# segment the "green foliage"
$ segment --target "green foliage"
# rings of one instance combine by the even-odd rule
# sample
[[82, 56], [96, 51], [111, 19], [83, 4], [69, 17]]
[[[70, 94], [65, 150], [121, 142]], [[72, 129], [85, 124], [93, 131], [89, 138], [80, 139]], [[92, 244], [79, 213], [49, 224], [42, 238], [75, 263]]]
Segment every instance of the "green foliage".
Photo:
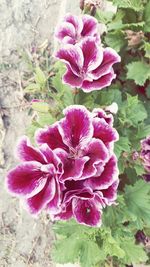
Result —
[[150, 70], [149, 65], [143, 62], [137, 61], [138, 62], [133, 62], [127, 65], [128, 72], [127, 73], [127, 78], [130, 79], [134, 80], [137, 85], [144, 85], [145, 81], [149, 78], [150, 78]]
[[129, 211], [130, 212], [136, 216], [136, 223], [140, 226], [138, 227], [143, 227], [143, 223], [145, 222], [146, 224], [150, 225], [150, 199], [149, 195], [150, 191], [150, 185], [145, 182], [146, 181], [140, 180], [133, 185], [127, 185], [125, 188], [125, 201]]
[[[64, 64], [57, 62], [52, 67], [45, 66], [36, 67], [32, 65], [33, 71], [31, 81], [24, 90], [27, 94], [35, 96], [43, 101], [32, 103], [32, 123], [27, 130], [28, 135], [33, 138], [34, 134], [37, 129], [53, 123], [62, 117], [62, 110], [69, 105], [78, 104], [84, 105], [90, 110], [101, 107], [104, 108], [114, 102], [118, 104], [119, 111], [114, 117], [114, 126], [117, 130], [120, 136], [119, 140], [115, 145], [115, 153], [118, 159], [118, 163], [120, 174], [120, 183], [116, 203], [109, 207], [103, 209], [102, 226], [98, 228], [87, 227], [79, 224], [72, 220], [68, 222], [59, 222], [54, 224], [54, 229], [57, 238], [53, 252], [53, 258], [55, 262], [64, 263], [73, 262], [71, 263], [80, 262], [81, 267], [122, 267], [133, 264], [147, 261], [147, 255], [142, 245], [136, 244], [135, 239], [136, 232], [140, 229], [145, 229], [146, 233], [150, 233], [150, 188], [149, 184], [142, 180], [142, 176], [145, 171], [140, 156], [140, 141], [150, 134], [150, 100], [150, 84], [149, 86], [150, 72], [149, 62], [150, 56], [150, 15], [150, 1], [146, 0], [112, 0], [111, 2], [118, 7], [116, 13], [104, 11], [97, 8], [95, 17], [102, 23], [106, 24], [106, 30], [101, 37], [103, 45], [111, 47], [117, 51], [121, 57], [121, 63], [115, 65], [115, 71], [117, 78], [109, 88], [87, 94], [80, 90], [74, 90], [67, 85], [62, 83], [62, 77], [65, 71]], [[134, 158], [134, 153], [137, 153], [137, 158]], [[144, 94], [139, 94], [141, 89]]]
[[150, 11], [150, 1], [148, 1], [145, 7], [143, 16], [144, 18], [145, 23], [144, 30], [146, 32], [150, 32], [150, 15], [149, 17]]
[[143, 9], [142, 1], [140, 0], [121, 0], [123, 1], [117, 0], [113, 0], [113, 3], [116, 5], [120, 8], [130, 8], [136, 11], [139, 11]]
[[105, 38], [105, 41], [108, 46], [110, 46], [118, 52], [122, 49], [121, 48], [125, 46], [125, 34], [120, 30], [116, 30], [118, 31], [110, 32], [108, 33]]

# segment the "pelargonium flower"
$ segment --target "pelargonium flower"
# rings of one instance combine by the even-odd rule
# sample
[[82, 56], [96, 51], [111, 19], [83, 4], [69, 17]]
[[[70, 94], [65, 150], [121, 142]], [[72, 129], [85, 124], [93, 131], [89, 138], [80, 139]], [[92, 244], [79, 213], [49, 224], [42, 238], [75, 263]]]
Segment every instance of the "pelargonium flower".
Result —
[[50, 148], [47, 144], [43, 144], [39, 149], [32, 146], [28, 138], [24, 136], [20, 140], [18, 144], [16, 152], [18, 157], [22, 162], [16, 167], [10, 171], [7, 175], [6, 181], [6, 185], [10, 193], [15, 196], [20, 197], [27, 208], [32, 214], [38, 214], [41, 210], [47, 206], [51, 212], [55, 212], [59, 210], [60, 194], [60, 184], [58, 183], [58, 179], [62, 172], [62, 165], [60, 160], [54, 152]]
[[141, 155], [140, 155], [143, 162], [143, 163], [146, 173], [144, 176], [144, 179], [145, 177], [146, 181], [150, 181], [150, 136], [141, 141], [141, 147], [142, 147], [141, 151]]
[[101, 224], [101, 219], [102, 209], [107, 205], [111, 205], [115, 201], [117, 192], [118, 182], [118, 175], [117, 160], [113, 152], [113, 143], [118, 140], [118, 134], [111, 124], [113, 124], [112, 115], [108, 115], [101, 109], [97, 109], [90, 113], [85, 107], [76, 105], [68, 107], [64, 111], [64, 118], [52, 125], [44, 129], [39, 129], [36, 134], [36, 140], [39, 145], [47, 144], [50, 148], [62, 162], [63, 173], [59, 177], [59, 183], [62, 184], [61, 210], [52, 217], [55, 219], [68, 219], [73, 217], [80, 223], [93, 226], [97, 226]]
[[56, 57], [60, 60], [66, 64], [67, 70], [63, 77], [63, 82], [73, 87], [80, 88], [85, 92], [90, 92], [95, 90], [99, 90], [108, 86], [112, 83], [112, 80], [117, 76], [115, 75], [112, 67], [115, 63], [120, 62], [120, 56], [116, 52], [116, 51], [111, 48], [105, 48], [99, 47], [93, 38], [89, 37], [85, 39], [77, 45], [67, 44], [56, 53]]
[[100, 43], [100, 38], [98, 32], [98, 24], [97, 20], [93, 17], [89, 15], [84, 15], [81, 17], [74, 15], [69, 14], [65, 16], [64, 19], [58, 27], [56, 28], [55, 35], [61, 43], [66, 44], [75, 44], [79, 42], [83, 39], [89, 36], [93, 37], [97, 43]]

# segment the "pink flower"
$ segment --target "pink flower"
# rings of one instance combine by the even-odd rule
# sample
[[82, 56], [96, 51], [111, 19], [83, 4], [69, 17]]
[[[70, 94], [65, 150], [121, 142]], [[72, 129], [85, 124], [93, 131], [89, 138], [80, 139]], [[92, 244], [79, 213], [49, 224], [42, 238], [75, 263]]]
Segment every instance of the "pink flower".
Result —
[[46, 209], [50, 214], [52, 219], [58, 219], [67, 220], [73, 217], [79, 223], [91, 226], [97, 226], [101, 225], [102, 210], [108, 205], [112, 205], [115, 201], [117, 196], [118, 178], [118, 173], [117, 160], [113, 152], [113, 143], [118, 140], [118, 135], [116, 131], [113, 127], [113, 119], [101, 109], [97, 109], [90, 113], [84, 106], [70, 106], [64, 110], [64, 118], [52, 125], [44, 129], [39, 129], [36, 134], [36, 138], [39, 148], [34, 148], [26, 137], [22, 137], [17, 148], [17, 156], [22, 162], [7, 174], [6, 184], [9, 191], [14, 195], [20, 197], [27, 208], [33, 214], [38, 214], [42, 209]]
[[146, 174], [144, 176], [145, 180], [149, 182], [150, 182], [150, 136], [141, 141], [141, 149], [142, 147], [140, 155], [143, 162], [144, 170], [145, 168]]
[[10, 193], [21, 198], [29, 211], [33, 214], [37, 214], [44, 208], [48, 205], [50, 209], [55, 211], [59, 210], [60, 194], [60, 186], [58, 183], [58, 178], [62, 172], [62, 165], [60, 160], [54, 153], [47, 144], [43, 144], [39, 149], [33, 147], [30, 143], [27, 137], [22, 137], [18, 145], [17, 150], [17, 156], [22, 162], [21, 164], [13, 169], [7, 174], [6, 185]]
[[58, 122], [44, 129], [39, 129], [36, 134], [36, 139], [39, 145], [46, 144], [48, 145], [62, 162], [63, 173], [59, 178], [59, 182], [62, 186], [61, 211], [53, 215], [53, 219], [64, 219], [66, 220], [73, 217], [80, 223], [92, 226], [97, 226], [101, 224], [102, 209], [107, 205], [111, 205], [115, 201], [117, 192], [118, 182], [118, 175], [117, 160], [113, 152], [113, 143], [118, 140], [118, 135], [116, 131], [112, 126], [113, 123], [104, 111], [98, 109], [91, 113], [84, 106], [70, 106], [64, 110], [65, 117]]
[[67, 70], [63, 77], [63, 82], [73, 87], [80, 88], [85, 92], [90, 92], [95, 90], [99, 90], [110, 85], [112, 81], [116, 76], [114, 72], [112, 67], [114, 63], [120, 62], [120, 56], [111, 48], [105, 48], [99, 47], [93, 38], [89, 37], [85, 39], [79, 44], [75, 45], [67, 44], [57, 52], [56, 57], [62, 61], [66, 64]]
[[98, 32], [98, 24], [97, 20], [93, 17], [88, 15], [84, 15], [81, 17], [80, 17], [73, 15], [69, 14], [65, 16], [63, 22], [56, 28], [55, 35], [59, 40], [61, 43], [66, 44], [74, 44], [79, 42], [83, 39], [89, 36], [94, 37], [97, 42], [100, 42], [100, 38]]

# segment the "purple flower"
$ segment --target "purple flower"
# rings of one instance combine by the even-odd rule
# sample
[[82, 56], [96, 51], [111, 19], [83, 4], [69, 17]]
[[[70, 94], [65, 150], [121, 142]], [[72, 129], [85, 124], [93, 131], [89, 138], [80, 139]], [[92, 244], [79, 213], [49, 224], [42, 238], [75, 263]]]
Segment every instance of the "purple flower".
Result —
[[98, 24], [97, 20], [93, 17], [88, 15], [84, 15], [81, 17], [80, 17], [73, 15], [69, 14], [65, 16], [63, 22], [56, 28], [55, 35], [59, 40], [61, 43], [66, 44], [75, 44], [79, 42], [83, 39], [89, 36], [94, 37], [96, 42], [99, 42], [100, 44], [100, 38], [98, 32]]
[[112, 67], [114, 63], [120, 62], [120, 56], [111, 48], [105, 48], [99, 47], [93, 38], [89, 37], [80, 42], [81, 43], [77, 45], [67, 44], [57, 52], [56, 57], [62, 61], [66, 64], [67, 70], [63, 77], [63, 82], [70, 85], [72, 87], [81, 88], [85, 92], [90, 92], [95, 90], [99, 90], [110, 85], [112, 81], [116, 76], [114, 72]]
[[21, 164], [13, 169], [7, 174], [6, 185], [10, 193], [21, 198], [29, 211], [33, 214], [37, 214], [44, 208], [48, 205], [54, 211], [58, 210], [60, 199], [60, 186], [58, 183], [58, 178], [62, 171], [62, 165], [60, 160], [53, 152], [47, 144], [43, 144], [39, 149], [32, 147], [27, 137], [22, 137], [18, 145], [17, 150], [17, 156], [22, 162]]
[[52, 219], [58, 219], [67, 220], [73, 217], [79, 223], [91, 226], [97, 226], [101, 225], [102, 209], [108, 205], [112, 205], [115, 201], [117, 196], [118, 178], [118, 173], [117, 160], [113, 152], [113, 143], [118, 140], [118, 135], [116, 131], [113, 127], [113, 123], [112, 114], [108, 115], [101, 109], [97, 109], [90, 113], [84, 106], [70, 106], [64, 110], [64, 118], [52, 125], [44, 129], [39, 129], [36, 133], [36, 138], [39, 148], [34, 148], [30, 143], [27, 137], [23, 137], [20, 141], [17, 147], [17, 156], [22, 162], [8, 173], [6, 183], [8, 190], [14, 195], [20, 197], [27, 208], [33, 214], [38, 214], [42, 209], [46, 209], [50, 214]]
[[144, 176], [144, 177], [146, 181], [150, 181], [150, 136], [141, 141], [141, 147], [142, 147], [140, 155], [143, 162], [143, 165], [147, 173]]
[[65, 117], [58, 122], [44, 129], [39, 129], [36, 134], [36, 139], [39, 145], [46, 144], [49, 146], [61, 161], [63, 172], [61, 176], [59, 176], [59, 183], [63, 185], [61, 204], [61, 211], [53, 215], [53, 219], [62, 219], [67, 220], [72, 217], [73, 217], [80, 223], [92, 226], [99, 226], [101, 222], [102, 209], [107, 205], [111, 205], [115, 201], [117, 192], [118, 182], [118, 173], [117, 160], [113, 152], [113, 143], [118, 140], [118, 135], [116, 131], [112, 126], [113, 122], [112, 118], [101, 109], [94, 110], [91, 114], [84, 106], [70, 106], [64, 110]]

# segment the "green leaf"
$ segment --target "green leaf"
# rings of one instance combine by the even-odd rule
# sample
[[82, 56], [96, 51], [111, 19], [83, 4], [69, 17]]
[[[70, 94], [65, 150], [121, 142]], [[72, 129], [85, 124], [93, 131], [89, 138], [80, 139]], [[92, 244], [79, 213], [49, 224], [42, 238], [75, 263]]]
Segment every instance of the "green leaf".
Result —
[[65, 239], [57, 240], [55, 243], [55, 248], [54, 248], [52, 253], [52, 257], [54, 261], [54, 262], [62, 264], [70, 262], [71, 263], [77, 262], [78, 261], [79, 253], [81, 249], [81, 246], [82, 242], [79, 237], [78, 240], [76, 236], [77, 235], [71, 235], [71, 236]]
[[140, 140], [148, 136], [149, 134], [150, 136], [150, 125], [145, 125], [142, 123], [143, 124], [139, 124], [138, 127], [136, 135], [134, 138], [139, 141]]
[[144, 9], [144, 14], [143, 15], [145, 23], [144, 30], [146, 32], [150, 32], [150, 14], [149, 16], [150, 12], [150, 2], [149, 0]]
[[41, 90], [40, 85], [35, 83], [32, 83], [30, 84], [26, 87], [25, 87], [24, 91], [27, 93], [32, 93], [39, 92]]
[[121, 91], [117, 88], [110, 87], [109, 89], [102, 90], [99, 92], [97, 92], [96, 104], [103, 106], [110, 105], [115, 101], [118, 105], [120, 107], [122, 103], [122, 98]]
[[127, 185], [125, 188], [125, 201], [129, 211], [136, 216], [137, 220], [137, 221], [139, 224], [140, 225], [144, 222], [150, 225], [150, 198], [149, 194], [150, 190], [150, 185], [143, 180], [138, 180], [133, 186], [131, 185]]
[[128, 94], [127, 96], [127, 100], [123, 102], [121, 107], [119, 111], [118, 117], [120, 122], [124, 125], [125, 124], [129, 124], [127, 125], [137, 127], [139, 123], [139, 122], [143, 122], [143, 120], [147, 118], [147, 113], [143, 104], [138, 100], [138, 96], [132, 96]]
[[125, 253], [125, 255], [124, 260], [125, 264], [131, 265], [129, 264], [141, 263], [145, 262], [148, 259], [146, 253], [141, 245], [136, 245], [134, 239], [132, 240], [128, 238], [124, 238], [120, 244], [121, 247]]
[[150, 59], [150, 43], [149, 42], [145, 42], [144, 45], [145, 57]]
[[128, 137], [120, 137], [118, 142], [115, 143], [115, 153], [118, 158], [119, 158], [122, 153], [122, 152], [126, 151], [124, 152], [130, 152], [130, 149], [131, 145], [129, 139], [128, 141]]
[[149, 99], [150, 97], [150, 87], [149, 85], [146, 89], [146, 94]]
[[41, 67], [36, 67], [35, 72], [35, 79], [36, 83], [44, 86], [46, 82], [47, 79], [44, 73], [40, 68]]
[[116, 6], [117, 4], [117, 7], [122, 8], [128, 8], [132, 9], [136, 11], [139, 11], [143, 9], [143, 6], [141, 0], [120, 0], [122, 1], [118, 0], [113, 0], [113, 2]]
[[140, 162], [136, 161], [134, 165], [134, 169], [135, 169], [137, 175], [140, 176], [144, 174], [144, 168], [141, 162], [139, 161]]
[[43, 127], [46, 125], [50, 125], [54, 123], [55, 122], [55, 118], [49, 113], [48, 112], [45, 116], [45, 113], [38, 113], [38, 123]]
[[112, 32], [108, 32], [105, 38], [106, 44], [114, 49], [118, 52], [122, 49], [121, 48], [127, 44], [127, 40], [125, 40], [125, 36], [123, 32], [121, 31], [116, 31]]
[[62, 106], [65, 107], [69, 105], [75, 104], [74, 103], [74, 97], [73, 92], [71, 87], [62, 83], [62, 77], [64, 70], [60, 69], [60, 71], [56, 73], [55, 77], [52, 80], [52, 84], [57, 91], [58, 92], [56, 96], [54, 97], [59, 101], [57, 102], [61, 102]]
[[104, 11], [103, 9], [103, 11], [99, 9], [96, 10], [95, 18], [101, 23], [106, 24], [111, 21], [112, 21], [112, 17], [114, 16], [114, 13], [109, 11]]
[[102, 250], [100, 250], [97, 244], [91, 240], [86, 240], [82, 242], [82, 249], [80, 253], [80, 259], [81, 267], [93, 267], [100, 261], [101, 261], [105, 260], [105, 256]]
[[150, 69], [149, 65], [143, 62], [139, 61], [135, 62], [133, 62], [127, 65], [128, 72], [127, 73], [127, 79], [129, 79], [134, 80], [137, 85], [142, 85], [140, 86], [144, 85], [145, 81], [150, 77]]
[[43, 113], [48, 113], [49, 109], [49, 104], [48, 104], [44, 102], [33, 102], [32, 104], [32, 108], [36, 111]]

